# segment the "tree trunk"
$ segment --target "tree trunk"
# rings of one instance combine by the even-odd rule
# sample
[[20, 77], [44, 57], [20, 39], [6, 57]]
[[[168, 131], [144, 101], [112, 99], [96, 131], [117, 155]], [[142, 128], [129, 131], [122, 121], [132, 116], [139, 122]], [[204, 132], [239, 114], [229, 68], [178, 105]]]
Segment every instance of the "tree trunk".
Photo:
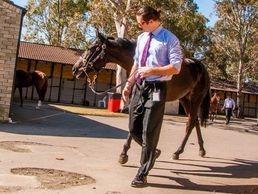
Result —
[[[126, 13], [130, 10], [131, 4], [131, 0], [127, 0], [127, 3], [125, 12], [121, 11], [118, 10], [118, 11], [114, 13], [114, 18], [117, 34], [119, 38], [122, 38], [127, 37], [127, 19], [125, 15], [122, 15], [122, 13]], [[116, 78], [116, 85], [126, 82], [127, 77], [127, 73], [126, 70], [121, 67], [122, 66], [117, 65]], [[124, 87], [124, 85], [121, 85], [123, 86], [117, 88], [116, 91], [116, 92], [121, 94]], [[122, 100], [120, 104], [120, 109], [122, 110], [124, 109], [126, 105], [125, 105]], [[121, 5], [122, 2], [120, 1], [116, 2]], [[116, 8], [119, 9], [119, 7]]]
[[237, 97], [236, 101], [237, 113], [237, 117], [240, 117], [242, 113], [241, 112], [240, 102], [240, 98], [242, 91], [242, 77], [243, 65], [243, 61], [241, 55], [240, 57], [238, 70], [237, 85]]

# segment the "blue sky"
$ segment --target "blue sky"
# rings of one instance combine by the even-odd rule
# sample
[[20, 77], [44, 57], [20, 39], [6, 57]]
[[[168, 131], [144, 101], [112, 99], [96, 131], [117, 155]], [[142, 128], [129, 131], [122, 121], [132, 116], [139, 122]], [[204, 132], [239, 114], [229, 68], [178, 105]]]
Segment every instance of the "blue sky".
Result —
[[26, 3], [27, 5], [27, 0], [10, 0], [12, 1], [17, 5], [22, 6], [20, 7], [25, 7]]
[[[209, 19], [208, 27], [209, 26], [213, 27], [215, 23], [217, 19], [217, 18], [214, 11], [214, 0], [194, 0], [197, 4], [199, 8], [199, 12], [201, 12], [205, 17]], [[27, 2], [27, 0], [12, 0], [15, 4], [21, 6], [21, 7], [25, 7]]]
[[199, 10], [198, 11], [202, 13], [205, 17], [209, 19], [209, 21], [208, 26], [209, 26], [213, 27], [217, 19], [217, 17], [215, 13], [215, 7], [214, 7], [215, 5], [214, 0], [194, 0], [197, 4], [199, 8]]

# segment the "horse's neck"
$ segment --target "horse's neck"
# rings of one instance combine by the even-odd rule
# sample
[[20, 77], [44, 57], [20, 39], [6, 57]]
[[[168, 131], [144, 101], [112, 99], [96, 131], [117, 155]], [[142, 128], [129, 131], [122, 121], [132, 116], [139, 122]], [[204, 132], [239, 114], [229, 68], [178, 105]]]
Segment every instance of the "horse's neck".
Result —
[[118, 44], [114, 43], [113, 47], [112, 47], [108, 53], [108, 62], [115, 63], [119, 65], [128, 71], [130, 71], [131, 68], [133, 64], [133, 60], [134, 50], [131, 50], [133, 49], [123, 47]]

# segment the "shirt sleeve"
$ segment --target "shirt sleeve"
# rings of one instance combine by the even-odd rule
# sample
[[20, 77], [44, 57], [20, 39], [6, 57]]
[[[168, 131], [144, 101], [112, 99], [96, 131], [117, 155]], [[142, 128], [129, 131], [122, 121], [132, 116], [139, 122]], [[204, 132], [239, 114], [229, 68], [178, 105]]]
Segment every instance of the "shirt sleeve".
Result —
[[140, 39], [138, 36], [137, 41], [137, 42], [135, 50], [134, 59], [133, 57], [134, 61], [134, 64], [138, 64], [139, 62], [139, 43]]
[[180, 45], [180, 43], [177, 37], [173, 37], [168, 43], [168, 56], [170, 64], [179, 71], [181, 70], [181, 66], [183, 58], [183, 54], [182, 49]]

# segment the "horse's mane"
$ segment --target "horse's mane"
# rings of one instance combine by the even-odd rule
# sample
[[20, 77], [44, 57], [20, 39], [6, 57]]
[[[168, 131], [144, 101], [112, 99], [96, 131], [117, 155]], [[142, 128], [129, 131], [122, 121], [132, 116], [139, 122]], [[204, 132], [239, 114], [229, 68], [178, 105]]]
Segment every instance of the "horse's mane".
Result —
[[115, 39], [116, 44], [117, 44], [122, 47], [125, 48], [131, 49], [134, 50], [136, 45], [136, 41], [132, 41], [125, 38], [119, 38]]

